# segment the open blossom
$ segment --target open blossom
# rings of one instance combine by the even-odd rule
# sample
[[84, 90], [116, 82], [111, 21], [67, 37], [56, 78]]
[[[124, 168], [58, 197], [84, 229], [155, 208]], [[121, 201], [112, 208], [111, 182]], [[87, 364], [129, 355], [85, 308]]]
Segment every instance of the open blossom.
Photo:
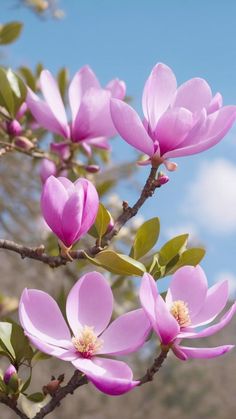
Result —
[[111, 118], [110, 111], [110, 97], [123, 99], [126, 91], [125, 83], [117, 79], [110, 81], [105, 88], [102, 88], [97, 78], [89, 66], [85, 66], [76, 73], [69, 86], [68, 94], [72, 117], [72, 123], [68, 122], [65, 109], [56, 81], [48, 70], [42, 70], [40, 77], [40, 85], [45, 101], [41, 100], [31, 89], [28, 89], [27, 104], [31, 112], [38, 123], [46, 129], [74, 142], [81, 143], [89, 154], [92, 146], [104, 149], [109, 149], [108, 139], [116, 134], [116, 131]]
[[70, 247], [88, 232], [95, 220], [97, 214], [99, 203], [98, 193], [92, 183], [86, 179], [80, 178], [73, 183], [68, 179], [64, 177], [58, 177], [50, 176], [44, 184], [41, 199], [41, 207], [44, 218], [50, 228], [66, 247]]
[[66, 361], [70, 361], [75, 367], [86, 375], [88, 379], [102, 392], [113, 395], [123, 394], [138, 385], [139, 381], [134, 381], [132, 372], [126, 363], [105, 357], [109, 355], [124, 355], [135, 351], [143, 345], [150, 330], [150, 322], [142, 309], [131, 311], [119, 317], [108, 326], [112, 314], [113, 304], [113, 297], [111, 289], [104, 277], [99, 272], [92, 272], [84, 275], [72, 288], [68, 296], [66, 306], [66, 316], [73, 335], [67, 325], [55, 300], [46, 293], [42, 291], [31, 289], [24, 289], [19, 306], [19, 315], [21, 324], [26, 334], [34, 346], [41, 351]]
[[236, 117], [236, 106], [222, 106], [222, 97], [220, 93], [212, 96], [211, 88], [205, 80], [200, 78], [192, 78], [178, 87], [175, 76], [171, 69], [165, 65], [160, 63], [155, 66], [146, 82], [143, 93], [142, 104], [144, 116], [143, 122], [136, 112], [127, 104], [117, 99], [111, 99], [111, 113], [114, 124], [118, 132], [124, 140], [138, 150], [146, 154], [151, 158], [146, 162], [150, 162], [154, 159], [160, 163], [164, 162], [169, 170], [173, 170], [177, 166], [165, 160], [170, 158], [186, 156], [201, 152], [213, 146], [223, 138], [231, 127]]
[[187, 347], [180, 345], [182, 339], [196, 339], [210, 336], [217, 332], [227, 325], [236, 311], [236, 302], [230, 308], [218, 322], [210, 326], [207, 325], [213, 321], [226, 305], [228, 298], [228, 282], [224, 281], [215, 285], [208, 289], [206, 276], [200, 266], [195, 267], [187, 266], [178, 270], [174, 275], [165, 299], [159, 294], [154, 280], [150, 274], [144, 274], [141, 285], [140, 292], [140, 298], [142, 306], [151, 322], [153, 328], [163, 345], [170, 346], [176, 356], [182, 360], [186, 360], [192, 358], [211, 358], [222, 355], [232, 349], [234, 345], [227, 345], [211, 348]]

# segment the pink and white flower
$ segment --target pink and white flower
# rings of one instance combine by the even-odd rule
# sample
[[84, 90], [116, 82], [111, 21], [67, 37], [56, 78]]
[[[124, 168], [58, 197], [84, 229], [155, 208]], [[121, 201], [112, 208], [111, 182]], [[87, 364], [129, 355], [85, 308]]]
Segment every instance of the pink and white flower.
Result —
[[132, 372], [126, 363], [105, 357], [109, 355], [124, 355], [135, 351], [143, 345], [150, 331], [150, 322], [142, 309], [134, 310], [119, 317], [109, 325], [113, 308], [113, 297], [111, 289], [104, 277], [99, 272], [92, 272], [84, 275], [72, 288], [67, 298], [66, 309], [67, 319], [73, 335], [66, 323], [56, 302], [51, 296], [42, 291], [31, 289], [25, 289], [22, 294], [19, 306], [19, 316], [22, 327], [32, 344], [41, 351], [66, 361], [70, 361], [79, 370], [85, 374], [90, 382], [103, 392], [112, 395], [119, 395], [131, 390], [140, 383], [134, 380]]

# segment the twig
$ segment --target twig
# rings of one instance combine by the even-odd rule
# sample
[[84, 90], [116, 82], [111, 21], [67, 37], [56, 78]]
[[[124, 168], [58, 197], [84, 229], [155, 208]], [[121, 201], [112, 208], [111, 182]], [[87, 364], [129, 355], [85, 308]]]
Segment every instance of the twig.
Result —
[[156, 357], [151, 367], [149, 368], [148, 369], [145, 375], [139, 379], [140, 383], [139, 385], [142, 385], [153, 380], [154, 376], [160, 369], [167, 356], [169, 351], [169, 347], [165, 347], [163, 344], [161, 352], [157, 358]]
[[11, 409], [22, 419], [28, 419], [28, 416], [27, 416], [19, 409], [18, 408], [15, 400], [13, 400], [9, 397], [5, 395], [1, 395], [0, 398], [0, 403], [2, 403], [6, 405]]

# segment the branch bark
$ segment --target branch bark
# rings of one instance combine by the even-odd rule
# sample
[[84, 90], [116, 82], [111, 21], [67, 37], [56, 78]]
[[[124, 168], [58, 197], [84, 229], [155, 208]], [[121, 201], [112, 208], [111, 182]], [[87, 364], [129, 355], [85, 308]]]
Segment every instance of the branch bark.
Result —
[[28, 415], [27, 417], [20, 409], [18, 409], [16, 402], [9, 397], [4, 395], [1, 395], [0, 398], [0, 403], [2, 403], [6, 405], [12, 410], [22, 419], [28, 419]]
[[147, 370], [144, 376], [143, 376], [139, 379], [140, 383], [140, 386], [153, 380], [154, 376], [160, 369], [164, 362], [167, 357], [169, 351], [169, 347], [162, 346], [162, 349], [158, 357], [154, 359], [154, 361], [151, 367], [147, 369]]

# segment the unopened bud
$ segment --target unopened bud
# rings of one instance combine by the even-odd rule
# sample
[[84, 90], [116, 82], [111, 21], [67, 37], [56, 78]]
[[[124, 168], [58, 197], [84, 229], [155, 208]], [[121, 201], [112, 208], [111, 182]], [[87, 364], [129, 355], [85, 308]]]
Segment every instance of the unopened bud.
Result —
[[169, 183], [169, 177], [165, 174], [161, 172], [159, 172], [157, 180], [158, 184], [161, 186], [167, 183], [168, 181]]
[[92, 173], [97, 173], [100, 169], [101, 168], [97, 165], [88, 165], [84, 167], [87, 172]]
[[60, 387], [61, 381], [58, 379], [53, 379], [55, 380], [51, 380], [47, 385], [43, 386], [43, 391], [44, 395], [50, 394], [49, 395], [53, 396]]
[[21, 136], [19, 136], [14, 139], [14, 144], [18, 147], [23, 149], [27, 151], [32, 149], [33, 147], [34, 149], [34, 144], [28, 138]]
[[17, 372], [15, 367], [14, 367], [11, 363], [5, 372], [3, 379], [5, 384], [8, 384], [11, 378], [14, 374], [17, 376]]
[[15, 119], [16, 120], [8, 121], [7, 120], [6, 125], [7, 133], [12, 136], [16, 136], [21, 134], [22, 130], [22, 128], [19, 122]]
[[40, 166], [40, 176], [42, 183], [45, 183], [48, 177], [52, 175], [55, 176], [57, 171], [56, 166], [54, 162], [54, 161], [47, 159], [43, 159]]

